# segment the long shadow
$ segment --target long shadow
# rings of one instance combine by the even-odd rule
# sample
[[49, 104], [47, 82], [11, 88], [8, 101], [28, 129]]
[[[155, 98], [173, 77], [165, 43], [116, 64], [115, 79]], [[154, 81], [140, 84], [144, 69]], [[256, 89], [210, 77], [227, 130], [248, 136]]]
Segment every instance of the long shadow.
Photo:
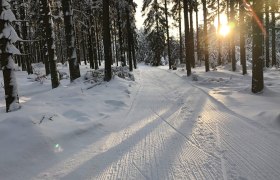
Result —
[[100, 174], [102, 172], [114, 162], [118, 160], [124, 155], [129, 152], [132, 148], [142, 140], [156, 128], [162, 124], [163, 122], [158, 116], [157, 118], [129, 137], [123, 141], [119, 144], [113, 147], [102, 153], [95, 156], [91, 159], [78, 168], [73, 171], [63, 178], [64, 179], [79, 179], [85, 175], [85, 174], [96, 175]]
[[[167, 119], [171, 117], [175, 111], [176, 107], [175, 107], [162, 114], [153, 121], [148, 124], [141, 129], [136, 132], [132, 135], [119, 144], [103, 153], [97, 155], [92, 158], [75, 170], [63, 177], [63, 179], [79, 179], [88, 175], [98, 175], [115, 162], [121, 159], [121, 157], [131, 151], [133, 147], [138, 144], [142, 140], [151, 134], [154, 130], [158, 128], [162, 125], [166, 125], [166, 122], [162, 120], [162, 118]], [[169, 159], [167, 160], [170, 162], [175, 160], [176, 156], [181, 149], [182, 144], [186, 144], [186, 140], [184, 137], [177, 145], [177, 147], [173, 147], [173, 152], [165, 151]], [[180, 126], [186, 126], [187, 123], [191, 132], [192, 128], [196, 121], [191, 122], [187, 122]], [[173, 144], [174, 140], [171, 136], [167, 142], [167, 148], [169, 144]], [[183, 136], [176, 132], [172, 136]], [[194, 114], [192, 118], [193, 118], [197, 115]], [[165, 157], [164, 152], [162, 157]], [[192, 134], [186, 134], [187, 136]], [[203, 102], [200, 103], [203, 104]]]

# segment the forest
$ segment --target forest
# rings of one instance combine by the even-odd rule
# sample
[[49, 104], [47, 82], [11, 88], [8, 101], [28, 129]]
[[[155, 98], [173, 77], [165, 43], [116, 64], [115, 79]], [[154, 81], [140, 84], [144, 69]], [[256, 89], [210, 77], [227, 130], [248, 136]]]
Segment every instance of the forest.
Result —
[[280, 68], [280, 0], [0, 0], [0, 176], [1, 180], [135, 180], [267, 180], [275, 180], [280, 178]]
[[[207, 0], [144, 0], [141, 9], [145, 21], [142, 28], [136, 29], [136, 16], [137, 2], [132, 0], [51, 0], [2, 0], [0, 29], [1, 35], [1, 69], [3, 73], [6, 105], [6, 112], [19, 108], [19, 98], [16, 86], [15, 64], [28, 74], [34, 74], [34, 64], [43, 63], [45, 67], [45, 76], [50, 76], [53, 88], [58, 87], [60, 78], [56, 63], [68, 64], [69, 68], [69, 74], [71, 82], [81, 76], [79, 67], [81, 63], [90, 65], [91, 69], [97, 70], [104, 61], [104, 81], [110, 81], [112, 74], [112, 66], [128, 66], [130, 71], [137, 67], [137, 62], [144, 62], [153, 66], [168, 64], [170, 69], [175, 69], [178, 64], [185, 64], [188, 76], [191, 76], [193, 67], [204, 65], [206, 72], [222, 64], [231, 64], [232, 71], [236, 71], [236, 64], [241, 63], [243, 75], [247, 74], [246, 63], [249, 62], [253, 64], [252, 75], [252, 93], [260, 93], [264, 89], [263, 68], [279, 67], [279, 2], [275, 0], [219, 0], [215, 1]], [[169, 32], [177, 29], [178, 37]]]

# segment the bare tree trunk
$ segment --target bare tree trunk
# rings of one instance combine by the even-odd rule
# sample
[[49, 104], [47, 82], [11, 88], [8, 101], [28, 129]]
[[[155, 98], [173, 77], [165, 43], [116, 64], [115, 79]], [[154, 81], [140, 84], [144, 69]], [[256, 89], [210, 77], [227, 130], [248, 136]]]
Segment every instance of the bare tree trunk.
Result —
[[246, 57], [245, 40], [245, 27], [244, 27], [245, 25], [244, 20], [245, 8], [243, 2], [243, 0], [240, 0], [239, 3], [239, 10], [240, 8], [239, 16], [240, 32], [240, 59], [242, 66], [243, 75], [247, 74], [247, 70]]
[[205, 71], [208, 72], [210, 70], [209, 65], [209, 54], [208, 45], [209, 47], [208, 42], [208, 36], [207, 21], [207, 15], [206, 0], [202, 0], [203, 5], [203, 9], [204, 25], [204, 53], [205, 59], [204, 57], [205, 61]]
[[53, 20], [52, 20], [50, 8], [48, 0], [41, 0], [41, 7], [43, 15], [43, 21], [47, 39], [48, 55], [49, 59], [51, 76], [52, 88], [54, 88], [58, 87], [60, 83], [59, 82], [58, 73], [56, 65], [57, 58], [56, 56], [54, 39], [53, 34], [54, 34], [53, 27]]
[[[92, 15], [90, 15], [90, 17], [88, 21], [87, 22], [88, 27], [87, 28], [88, 35], [87, 37], [88, 41], [87, 39], [88, 45], [88, 56], [91, 70], [92, 69], [94, 69], [94, 57], [92, 43], [93, 45], [92, 40], [92, 30], [91, 32], [92, 24]], [[89, 13], [91, 13], [90, 10]]]
[[109, 0], [103, 0], [103, 40], [104, 46], [105, 64], [105, 75], [104, 80], [106, 81], [110, 81], [112, 76], [111, 71], [112, 54], [111, 53], [111, 43], [110, 30], [109, 23], [110, 25], [109, 8]]
[[[218, 37], [218, 65], [221, 65], [222, 64], [221, 53], [221, 39], [220, 35], [216, 36]], [[217, 5], [218, 3], [218, 26], [217, 31], [219, 34], [221, 25], [220, 18], [220, 0], [218, 0]]]
[[[231, 54], [230, 52], [230, 57], [232, 64], [232, 71], [236, 71], [236, 65], [235, 44], [235, 40], [234, 42], [235, 35], [234, 30], [232, 30], [230, 38], [230, 48]], [[234, 28], [235, 25], [235, 15], [234, 4], [235, 0], [230, 0], [230, 20], [233, 25]]]
[[272, 10], [271, 16], [272, 16], [271, 24], [272, 28], [272, 34], [271, 32], [272, 36], [272, 66], [276, 66], [276, 32], [275, 28], [276, 24], [276, 20], [275, 16], [276, 10], [276, 1], [273, 1], [271, 10]]
[[190, 6], [190, 10], [189, 8], [190, 12], [190, 53], [191, 65], [194, 69], [195, 66], [195, 62], [194, 51], [194, 35], [193, 20], [193, 2]]
[[65, 33], [67, 48], [67, 59], [69, 63], [70, 78], [71, 82], [80, 77], [80, 73], [79, 64], [77, 61], [77, 54], [75, 44], [75, 39], [74, 28], [73, 19], [72, 0], [62, 0], [62, 5], [64, 17]]
[[[262, 43], [263, 33], [261, 28], [257, 22], [253, 22], [253, 54], [252, 73], [252, 92], [254, 93], [258, 93], [262, 91], [264, 87], [263, 70], [263, 62], [264, 58], [262, 52]], [[256, 16], [255, 17], [256, 19], [252, 20], [261, 21], [261, 23], [263, 18], [262, 15], [263, 0], [254, 0], [253, 3], [253, 8], [255, 11]]]
[[133, 39], [130, 37], [132, 37], [131, 32], [132, 34], [131, 29], [130, 14], [129, 9], [129, 5], [131, 4], [128, 4], [126, 8], [126, 19], [127, 25], [126, 23], [127, 31], [127, 40], [128, 52], [127, 50], [128, 55], [129, 69], [131, 71], [133, 71], [132, 60], [132, 50], [131, 46], [132, 48], [131, 44], [133, 43]]
[[188, 1], [186, 0], [183, 1], [184, 9], [184, 13], [185, 29], [185, 51], [186, 55], [185, 59], [187, 72], [187, 76], [190, 76], [191, 74], [191, 66], [190, 53], [190, 49], [189, 42], [188, 41], [190, 36], [189, 27], [189, 18], [188, 14], [189, 12]]
[[181, 18], [181, 8], [182, 10], [181, 4], [181, 0], [178, 0], [179, 6], [179, 39], [180, 43], [179, 41], [180, 45], [180, 57], [179, 55], [180, 59], [180, 64], [184, 63], [183, 62], [183, 49], [182, 34], [182, 27], [181, 23], [182, 25]]
[[169, 26], [168, 22], [169, 24], [168, 17], [168, 11], [167, 4], [167, 0], [164, 1], [165, 11], [165, 15], [166, 27], [167, 43], [168, 57], [169, 65], [169, 69], [171, 69], [171, 67], [173, 64], [173, 62], [171, 58], [170, 44], [169, 31]]
[[269, 43], [270, 45], [269, 40], [269, 27], [270, 29], [269, 24], [270, 24], [269, 19], [269, 4], [268, 2], [270, 1], [266, 0], [265, 3], [265, 24], [266, 28], [265, 43], [266, 60], [266, 67], [269, 68], [270, 66], [270, 52]]

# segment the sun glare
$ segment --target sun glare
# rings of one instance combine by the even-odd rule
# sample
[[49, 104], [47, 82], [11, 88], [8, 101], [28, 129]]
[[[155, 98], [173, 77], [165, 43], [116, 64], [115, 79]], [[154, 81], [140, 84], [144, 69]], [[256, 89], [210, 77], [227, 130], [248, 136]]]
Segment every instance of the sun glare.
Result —
[[[230, 33], [230, 29], [231, 29], [230, 25], [228, 24], [227, 17], [225, 14], [220, 14], [220, 28], [218, 32], [218, 35], [224, 36], [224, 37], [228, 35]], [[214, 25], [217, 30], [218, 28], [218, 17], [216, 17], [214, 21]]]
[[226, 36], [230, 33], [230, 26], [226, 25], [221, 25], [219, 32], [220, 35], [225, 37]]
[[[224, 25], [228, 24], [227, 17], [225, 14], [220, 14], [220, 22], [221, 26]], [[218, 27], [218, 17], [215, 17], [214, 21], [214, 25], [217, 29]]]

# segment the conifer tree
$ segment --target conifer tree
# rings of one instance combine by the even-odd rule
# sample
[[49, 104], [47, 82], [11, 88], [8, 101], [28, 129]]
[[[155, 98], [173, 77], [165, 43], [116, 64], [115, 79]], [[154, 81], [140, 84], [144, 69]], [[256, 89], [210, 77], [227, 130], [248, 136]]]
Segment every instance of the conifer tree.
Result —
[[0, 62], [1, 68], [3, 72], [4, 84], [5, 95], [6, 105], [6, 112], [8, 112], [19, 109], [20, 108], [19, 101], [17, 86], [15, 74], [14, 69], [14, 64], [13, 55], [16, 54], [20, 54], [19, 50], [12, 44], [19, 40], [19, 38], [16, 32], [12, 26], [11, 23], [16, 20], [15, 16], [11, 10], [11, 7], [8, 0], [0, 0], [0, 56]]
[[152, 64], [156, 66], [160, 65], [161, 56], [164, 51], [165, 37], [164, 38], [165, 26], [166, 28], [165, 23], [166, 20], [164, 16], [164, 12], [163, 9], [164, 9], [158, 1], [159, 0], [151, 0], [153, 1], [148, 0], [144, 0], [142, 10], [142, 12], [146, 13], [147, 17], [144, 22], [145, 28], [145, 30], [148, 35], [151, 48], [154, 54], [154, 61]]
[[77, 61], [77, 57], [75, 43], [74, 27], [73, 22], [73, 15], [72, 4], [72, 0], [62, 0], [62, 4], [64, 17], [65, 31], [66, 40], [67, 48], [67, 58], [69, 63], [70, 79], [72, 81], [80, 77], [80, 72], [79, 65]]

